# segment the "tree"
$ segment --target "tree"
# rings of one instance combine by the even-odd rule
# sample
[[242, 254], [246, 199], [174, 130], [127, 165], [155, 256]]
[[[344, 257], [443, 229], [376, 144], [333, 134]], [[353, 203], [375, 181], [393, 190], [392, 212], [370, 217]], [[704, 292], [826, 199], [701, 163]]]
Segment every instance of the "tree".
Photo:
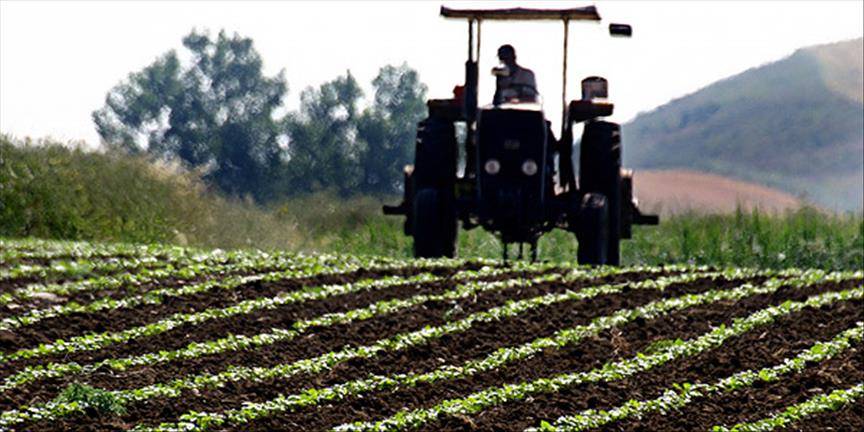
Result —
[[362, 171], [362, 177], [358, 186], [359, 192], [373, 194], [389, 194], [398, 192], [401, 184], [403, 166], [411, 161], [417, 124], [425, 114], [425, 104], [426, 86], [420, 82], [417, 72], [404, 64], [398, 67], [390, 65], [381, 68], [378, 75], [372, 82], [375, 92], [374, 104], [358, 119], [357, 134], [360, 144], [359, 161]]
[[191, 55], [191, 64], [184, 69], [174, 51], [170, 51], [139, 72], [131, 74], [127, 80], [114, 87], [107, 95], [105, 106], [93, 113], [94, 122], [106, 145], [134, 152], [145, 152], [159, 158], [179, 159], [191, 168], [206, 168], [206, 177], [221, 190], [233, 195], [251, 195], [260, 201], [272, 196], [270, 177], [278, 167], [283, 156], [279, 144], [282, 132], [274, 115], [288, 89], [282, 72], [273, 78], [263, 76], [261, 58], [253, 46], [252, 40], [235, 34], [229, 38], [223, 30], [214, 40], [209, 34], [192, 31], [182, 42]]
[[345, 75], [323, 84], [318, 89], [308, 88], [302, 92], [300, 112], [287, 115], [285, 122], [285, 127], [289, 135], [287, 172], [290, 192], [299, 193], [325, 189], [335, 190], [344, 196], [355, 192], [360, 172], [357, 157], [358, 151], [356, 138], [357, 134], [358, 104], [363, 95], [362, 90], [349, 70]]

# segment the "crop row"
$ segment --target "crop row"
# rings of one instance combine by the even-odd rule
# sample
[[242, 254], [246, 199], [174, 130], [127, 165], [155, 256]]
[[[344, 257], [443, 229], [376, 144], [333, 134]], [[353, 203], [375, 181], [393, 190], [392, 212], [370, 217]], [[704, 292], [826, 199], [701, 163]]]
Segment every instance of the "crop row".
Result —
[[[30, 358], [47, 355], [101, 349], [113, 344], [126, 342], [136, 338], [156, 335], [186, 324], [194, 325], [213, 319], [222, 319], [232, 316], [251, 313], [261, 310], [272, 309], [286, 304], [324, 298], [342, 293], [353, 292], [373, 288], [380, 288], [401, 284], [431, 280], [434, 276], [427, 274], [422, 274], [417, 277], [407, 279], [398, 275], [375, 280], [367, 279], [355, 283], [332, 286], [313, 286], [271, 297], [263, 297], [241, 301], [226, 307], [206, 309], [202, 311], [189, 313], [178, 313], [151, 323], [119, 331], [90, 334], [72, 337], [66, 340], [58, 340], [6, 354], [0, 354], [0, 364], [22, 358]], [[125, 308], [147, 303], [158, 303], [163, 297], [205, 292], [214, 289], [232, 289], [244, 284], [255, 281], [271, 282], [294, 277], [308, 276], [313, 273], [303, 269], [252, 276], [232, 277], [216, 281], [209, 281], [174, 289], [161, 289], [127, 299], [116, 300], [108, 299], [86, 305], [81, 309], [90, 312], [107, 309], [112, 306]], [[316, 268], [316, 275], [328, 273], [341, 273], [348, 269], [335, 267], [325, 270]], [[490, 274], [501, 270], [485, 267], [483, 273]]]
[[[273, 254], [258, 252], [252, 253], [240, 251], [228, 252], [215, 251], [211, 254], [191, 256], [184, 262], [155, 269], [145, 269], [137, 273], [132, 273], [98, 276], [86, 279], [61, 283], [33, 283], [10, 292], [0, 294], [0, 305], [4, 305], [46, 295], [63, 296], [79, 293], [95, 293], [100, 291], [121, 288], [136, 288], [171, 278], [186, 280], [190, 280], [209, 275], [217, 274], [222, 275], [254, 272], [264, 270], [288, 270], [299, 266], [324, 268], [329, 266], [350, 264], [357, 269], [367, 266], [383, 265], [394, 266], [407, 266], [410, 265], [396, 260], [333, 255]], [[462, 263], [454, 260], [440, 260], [436, 262], [426, 261], [416, 265], [421, 268], [452, 267]], [[477, 260], [478, 265], [484, 262]]]
[[8, 268], [0, 269], [0, 281], [6, 281], [23, 278], [55, 279], [59, 277], [70, 278], [78, 278], [92, 274], [100, 274], [124, 271], [132, 271], [141, 268], [163, 267], [170, 263], [171, 258], [154, 256], [123, 258], [112, 258], [104, 260], [65, 260], [53, 261], [48, 264], [18, 264]]
[[[56, 296], [84, 292], [93, 292], [127, 286], [136, 287], [154, 283], [169, 277], [181, 278], [185, 280], [193, 279], [210, 274], [234, 274], [238, 278], [244, 276], [236, 274], [255, 271], [259, 269], [284, 272], [300, 270], [312, 275], [331, 266], [335, 266], [353, 271], [365, 265], [375, 265], [371, 262], [359, 262], [355, 260], [344, 260], [339, 257], [330, 255], [319, 256], [268, 256], [237, 260], [232, 263], [225, 263], [225, 258], [218, 256], [179, 268], [169, 267], [164, 269], [146, 270], [141, 273], [103, 276], [80, 281], [60, 284], [32, 284], [0, 296], [0, 304], [27, 299], [47, 293]], [[73, 313], [92, 312], [119, 307], [127, 307], [140, 304], [142, 296], [134, 295], [116, 300], [109, 298], [85, 305], [74, 302], [53, 305], [48, 308], [27, 311], [24, 315], [6, 318], [0, 322], [0, 331], [32, 324], [44, 319]], [[180, 292], [180, 288], [167, 288], [148, 292], [146, 296], [149, 300], [155, 297], [160, 301], [165, 297], [173, 297], [172, 293]], [[210, 281], [217, 285], [219, 281]]]
[[[565, 301], [586, 300], [597, 296], [618, 293], [626, 289], [662, 289], [674, 283], [691, 282], [707, 275], [703, 274], [689, 274], [648, 281], [596, 286], [561, 294], [550, 294], [513, 302], [437, 327], [429, 328], [380, 340], [368, 346], [356, 348], [349, 347], [314, 358], [268, 368], [251, 368], [233, 367], [221, 374], [213, 375], [206, 374], [177, 380], [167, 385], [158, 385], [117, 393], [123, 399], [139, 400], [157, 395], [163, 397], [179, 396], [181, 391], [221, 386], [230, 381], [245, 381], [260, 382], [276, 378], [285, 378], [301, 373], [317, 373], [354, 358], [368, 358], [385, 351], [394, 351], [427, 343], [432, 340], [466, 330], [476, 323], [496, 321], [548, 305]], [[596, 319], [591, 325], [558, 332], [552, 338], [541, 338], [521, 346], [501, 349], [478, 361], [469, 362], [460, 367], [445, 366], [424, 374], [404, 374], [370, 380], [360, 380], [322, 389], [310, 389], [300, 394], [285, 397], [286, 402], [277, 409], [266, 405], [264, 410], [249, 414], [244, 408], [237, 411], [251, 415], [247, 420], [272, 413], [359, 395], [366, 392], [467, 377], [485, 370], [491, 370], [531, 356], [545, 349], [556, 349], [602, 331], [642, 317], [647, 318], [698, 304], [741, 296], [750, 288], [754, 293], [775, 290], [787, 283], [779, 279], [773, 279], [759, 290], [750, 285], [739, 287], [737, 291], [716, 291], [717, 295], [688, 296], [656, 302], [642, 308], [620, 311], [610, 316]], [[190, 414], [195, 417], [191, 423], [201, 426], [219, 418], [219, 414]]]
[[[157, 384], [134, 390], [116, 393], [121, 399], [139, 401], [155, 397], [177, 397], [185, 390], [219, 387], [229, 382], [261, 382], [276, 378], [285, 378], [302, 373], [316, 373], [331, 369], [337, 365], [353, 359], [373, 357], [385, 351], [397, 351], [426, 344], [442, 337], [463, 332], [480, 322], [491, 322], [518, 315], [542, 305], [547, 305], [563, 301], [589, 298], [620, 291], [625, 287], [661, 289], [672, 284], [693, 281], [697, 276], [672, 276], [653, 281], [604, 285], [557, 296], [551, 295], [537, 297], [523, 301], [511, 302], [506, 305], [471, 314], [457, 321], [452, 321], [440, 326], [429, 327], [379, 340], [369, 346], [347, 347], [313, 358], [267, 368], [255, 367], [232, 366], [220, 373], [214, 374], [208, 373], [181, 378], [166, 384]], [[575, 273], [568, 275], [547, 275], [528, 280], [515, 280], [492, 282], [483, 290], [509, 288], [546, 282], [557, 282], [566, 283], [585, 278], [584, 274]], [[313, 324], [317, 327], [328, 325], [350, 323], [351, 312], [329, 315], [342, 318], [334, 322], [326, 315], [306, 322], [300, 321], [294, 328], [306, 328]], [[432, 302], [446, 299], [465, 298], [464, 293], [453, 290], [451, 295], [445, 293], [437, 297], [432, 295]], [[357, 310], [362, 313], [371, 308]], [[387, 313], [387, 308], [380, 310]]]
[[[0, 254], [0, 263], [6, 263], [8, 267], [0, 268], [0, 281], [22, 278], [30, 278], [37, 277], [42, 279], [73, 278], [96, 273], [105, 273], [123, 271], [131, 271], [141, 268], [150, 268], [199, 260], [203, 257], [226, 254], [219, 250], [210, 252], [193, 252], [193, 250], [176, 247], [144, 246], [129, 250], [125, 253], [109, 249], [41, 251], [15, 250], [3, 250]], [[48, 263], [29, 263], [20, 261], [38, 259]]]
[[[294, 338], [311, 327], [320, 327], [369, 319], [433, 301], [440, 301], [467, 297], [482, 292], [556, 281], [567, 282], [583, 279], [592, 279], [620, 272], [617, 268], [591, 271], [575, 270], [566, 275], [552, 273], [528, 279], [513, 279], [491, 282], [477, 281], [463, 284], [441, 294], [433, 295], [420, 294], [407, 299], [383, 300], [365, 307], [338, 313], [327, 314], [294, 323], [291, 329], [275, 329], [252, 336], [230, 335], [224, 338], [191, 344], [178, 350], [154, 352], [118, 359], [107, 359], [97, 363], [83, 366], [76, 363], [54, 363], [29, 367], [6, 379], [0, 389], [7, 391], [17, 386], [36, 380], [73, 374], [94, 372], [105, 367], [119, 371], [136, 366], [150, 366], [160, 363], [252, 348], [256, 349]], [[276, 305], [320, 299], [332, 296], [383, 288], [403, 284], [439, 281], [440, 277], [424, 274], [410, 278], [394, 277], [375, 280], [365, 280], [349, 284], [314, 287], [270, 298], [260, 299], [258, 304]], [[478, 271], [463, 271], [452, 277], [454, 281], [505, 274], [506, 270], [485, 267]], [[241, 310], [248, 312], [255, 311], [241, 304], [240, 308], [230, 307], [218, 314], [224, 318], [230, 311]], [[690, 281], [695, 276], [687, 276]], [[190, 381], [201, 381], [195, 378]]]
[[[5, 379], [0, 391], [7, 391], [17, 386], [40, 379], [51, 378], [74, 374], [89, 373], [105, 368], [121, 371], [134, 366], [150, 366], [161, 363], [233, 351], [266, 346], [295, 337], [302, 326], [298, 321], [293, 330], [275, 329], [252, 336], [233, 335], [209, 341], [192, 343], [183, 348], [171, 351], [166, 350], [118, 359], [108, 359], [84, 366], [74, 362], [31, 366]], [[228, 317], [239, 314], [247, 314], [292, 303], [299, 303], [341, 295], [381, 289], [398, 285], [438, 282], [445, 279], [428, 273], [422, 273], [411, 277], [394, 276], [377, 279], [366, 279], [351, 283], [310, 287], [272, 297], [266, 297], [248, 300], [223, 308], [215, 308], [194, 314], [178, 314], [168, 319], [147, 325], [145, 329], [131, 331], [148, 336], [163, 332], [187, 322], [200, 323], [207, 319]], [[451, 277], [453, 281], [462, 281], [504, 274], [511, 270], [486, 267], [476, 271], [464, 270]], [[92, 345], [102, 347], [98, 339], [91, 338], [72, 351], [92, 349]], [[387, 311], [385, 301], [365, 308], [382, 313]], [[123, 337], [105, 334], [104, 339], [115, 340]], [[503, 286], [506, 282], [490, 282], [486, 286]], [[352, 316], [363, 315], [362, 310], [354, 309]], [[554, 279], [561, 276], [557, 274], [550, 274], [545, 278]], [[333, 320], [336, 313], [327, 317]], [[337, 317], [348, 316], [347, 312]], [[319, 323], [314, 320], [307, 320], [311, 323]], [[316, 318], [324, 321], [325, 316]]]
[[[629, 418], [637, 418], [652, 412], [670, 412], [685, 406], [697, 399], [706, 397], [710, 394], [728, 392], [752, 386], [756, 384], [776, 381], [781, 379], [786, 375], [797, 373], [815, 363], [823, 362], [836, 356], [861, 341], [864, 336], [864, 323], [858, 323], [852, 328], [842, 332], [829, 341], [817, 343], [793, 357], [785, 359], [778, 364], [755, 371], [742, 371], [712, 383], [676, 383], [655, 399], [645, 401], [631, 400], [621, 406], [607, 410], [587, 410], [575, 415], [561, 417], [552, 424], [546, 423], [527, 432], [550, 432], [554, 431], [569, 432], [600, 428], [611, 423]], [[736, 432], [751, 429], [741, 428], [737, 429], [733, 428]], [[722, 432], [729, 431], [723, 427]]]
[[254, 257], [248, 254], [224, 253], [216, 253], [192, 257], [185, 263], [171, 263], [162, 267], [140, 269], [138, 273], [127, 273], [96, 276], [81, 280], [68, 281], [61, 283], [31, 283], [25, 286], [0, 295], [0, 305], [4, 305], [19, 301], [24, 301], [48, 294], [55, 296], [62, 296], [84, 292], [93, 292], [127, 286], [131, 287], [140, 286], [170, 277], [184, 279], [190, 279], [206, 274], [215, 274], [227, 272], [235, 272], [258, 267], [273, 268], [282, 268], [295, 261], [288, 257], [280, 256], [272, 257], [268, 256]]
[[[515, 302], [481, 313], [477, 313], [447, 326], [426, 328], [419, 331], [380, 341], [372, 346], [326, 354], [314, 359], [267, 369], [232, 367], [222, 373], [201, 375], [182, 378], [166, 384], [158, 384], [138, 389], [114, 392], [117, 396], [125, 400], [143, 400], [158, 396], [163, 397], [179, 396], [180, 391], [217, 385], [231, 381], [264, 379], [281, 375], [289, 375], [333, 366], [351, 358], [368, 357], [387, 349], [393, 350], [424, 343], [447, 334], [467, 329], [476, 322], [496, 320], [568, 298], [577, 298], [578, 293], [570, 292], [567, 296], [552, 297], [548, 295], [535, 298], [530, 301]], [[470, 297], [482, 292], [527, 286], [540, 283], [558, 281], [565, 282], [580, 279], [594, 279], [606, 275], [633, 271], [608, 268], [588, 271], [577, 269], [566, 275], [554, 274], [541, 275], [530, 279], [513, 279], [491, 282], [478, 281], [462, 284], [453, 289], [440, 294], [419, 294], [407, 299], [384, 300], [365, 307], [344, 312], [327, 314], [306, 320], [296, 322], [291, 329], [271, 332], [264, 337], [256, 337], [259, 346], [294, 337], [311, 327], [319, 327], [364, 320], [434, 301], [448, 301]], [[54, 401], [40, 406], [33, 406], [5, 413], [3, 418], [16, 418], [16, 422], [37, 417], [48, 418], [73, 412], [81, 408], [80, 404], [58, 403]], [[666, 279], [603, 286], [595, 291], [595, 296], [609, 291], [619, 292], [626, 288], [662, 289], [674, 282], [691, 281], [703, 276], [700, 272]], [[16, 376], [4, 386], [54, 375], [54, 371], [77, 372], [79, 367], [76, 363], [27, 370], [25, 374]], [[123, 369], [133, 359], [121, 360], [114, 364]], [[160, 358], [161, 353], [142, 357], [148, 360]], [[205, 348], [200, 354], [215, 348]], [[110, 360], [99, 365], [111, 365]], [[0, 425], [6, 424], [7, 420], [0, 420]], [[653, 272], [661, 272], [660, 267]], [[205, 343], [196, 346], [209, 346]]]
[[[84, 304], [75, 302], [53, 305], [46, 308], [31, 310], [23, 314], [5, 318], [0, 321], [0, 331], [18, 328], [34, 324], [45, 319], [79, 313], [93, 313], [105, 310], [132, 308], [144, 304], [161, 304], [164, 299], [202, 293], [217, 289], [230, 290], [254, 282], [275, 282], [295, 278], [300, 278], [353, 272], [362, 269], [373, 271], [381, 271], [401, 267], [400, 263], [395, 265], [375, 259], [346, 258], [330, 255], [298, 256], [292, 259], [272, 261], [254, 261], [231, 267], [234, 273], [268, 266], [285, 268], [263, 274], [241, 275], [231, 275], [225, 278], [204, 281], [184, 286], [153, 289], [141, 294], [135, 294], [117, 299], [108, 297]], [[155, 278], [148, 276], [143, 276], [135, 280], [137, 284], [152, 282]], [[204, 267], [197, 267], [203, 271], [211, 271]], [[110, 282], [116, 284], [122, 282]]]
[[712, 432], [766, 432], [787, 427], [810, 416], [821, 413], [835, 411], [844, 406], [852, 404], [861, 399], [864, 394], [864, 383], [859, 383], [849, 388], [836, 390], [828, 394], [819, 394], [801, 403], [793, 405], [778, 413], [757, 421], [746, 423], [741, 423], [729, 428], [722, 426], [716, 426], [712, 428]]
[[[738, 319], [730, 326], [719, 326], [696, 338], [681, 342], [674, 341], [654, 353], [640, 353], [632, 358], [608, 363], [590, 371], [564, 374], [520, 383], [491, 387], [462, 398], [448, 400], [431, 407], [401, 412], [384, 420], [340, 425], [335, 429], [343, 432], [405, 430], [412, 429], [445, 416], [462, 415], [471, 415], [488, 408], [508, 402], [522, 400], [536, 394], [556, 392], [565, 387], [586, 383], [616, 381], [679, 359], [696, 355], [719, 346], [729, 339], [774, 322], [777, 318], [808, 308], [815, 308], [841, 301], [864, 298], [864, 286], [853, 289], [813, 296], [802, 302], [788, 302], [760, 310], [742, 319]], [[248, 421], [294, 404], [301, 396], [283, 396], [264, 403], [248, 404], [242, 408], [221, 413], [192, 413], [183, 419], [188, 424], [165, 425], [152, 430], [166, 431], [173, 430], [194, 430], [190, 425], [204, 428], [226, 422], [235, 423]], [[330, 392], [337, 394], [353, 394], [388, 382], [389, 377], [373, 377], [351, 383], [331, 387]]]
[[139, 256], [200, 254], [199, 250], [175, 246], [157, 245], [146, 245], [115, 243], [98, 243], [32, 239], [0, 239], [0, 262], [7, 262], [28, 259], [41, 259], [48, 260], [58, 258], [82, 259], [87, 258], [108, 258], [120, 255], [131, 257]]
[[21, 278], [32, 278], [36, 277], [43, 280], [68, 279], [80, 279], [86, 276], [99, 275], [106, 275], [114, 273], [165, 269], [167, 271], [178, 271], [185, 267], [200, 265], [245, 262], [257, 262], [294, 260], [299, 255], [282, 253], [272, 254], [261, 252], [234, 251], [228, 252], [217, 250], [192, 254], [189, 250], [180, 249], [161, 254], [157, 253], [127, 257], [123, 256], [111, 256], [96, 260], [89, 258], [78, 258], [74, 260], [56, 260], [46, 264], [13, 263], [9, 268], [0, 269], [0, 281]]
[[[263, 297], [247, 300], [220, 308], [213, 308], [191, 313], [178, 313], [154, 322], [121, 331], [82, 335], [51, 342], [5, 354], [0, 353], [0, 364], [20, 359], [95, 350], [140, 338], [164, 333], [185, 324], [198, 324], [215, 319], [220, 319], [271, 309], [291, 303], [322, 299], [339, 295], [413, 282], [396, 276], [375, 281], [369, 280], [333, 286], [314, 286], [272, 297]], [[496, 282], [479, 281], [462, 285], [451, 291], [438, 295], [418, 295], [408, 299], [385, 300], [360, 309], [344, 312], [350, 316], [362, 316], [366, 319], [394, 312], [428, 302], [467, 297], [480, 292], [519, 286], [528, 286], [546, 280], [552, 281], [561, 276], [552, 274], [528, 280], [521, 279]], [[225, 351], [241, 349], [248, 345], [255, 346], [274, 343], [284, 339], [285, 335], [278, 335], [279, 330], [250, 338], [233, 337], [191, 345], [181, 350], [162, 352], [132, 359], [121, 359], [112, 364], [117, 368], [137, 365], [143, 362], [155, 363]], [[518, 264], [509, 268], [484, 267], [478, 272], [466, 271], [464, 276], [456, 276], [457, 280], [499, 275], [518, 270], [540, 271], [553, 267], [553, 264]], [[628, 269], [574, 270], [572, 278], [581, 279], [591, 279], [604, 276], [634, 272], [661, 272], [670, 268], [637, 268]], [[51, 365], [25, 369], [21, 376], [5, 383], [0, 388], [7, 388], [10, 382], [27, 381], [33, 376], [55, 375], [55, 370], [80, 370], [78, 365]], [[205, 282], [204, 287], [218, 286], [226, 289], [240, 285], [223, 286], [227, 280]], [[245, 277], [252, 280], [273, 281], [282, 279], [279, 275], [268, 277]], [[187, 292], [202, 292], [203, 288], [194, 285], [178, 289]], [[427, 281], [441, 280], [430, 275], [420, 275]], [[696, 272], [687, 277], [691, 280], [701, 277], [701, 273]], [[428, 261], [417, 266], [427, 265], [433, 268], [437, 261]], [[756, 274], [751, 271], [738, 270], [732, 273], [745, 274]], [[336, 268], [320, 269], [321, 273], [336, 271]], [[382, 265], [365, 267], [383, 269], [391, 267]]]

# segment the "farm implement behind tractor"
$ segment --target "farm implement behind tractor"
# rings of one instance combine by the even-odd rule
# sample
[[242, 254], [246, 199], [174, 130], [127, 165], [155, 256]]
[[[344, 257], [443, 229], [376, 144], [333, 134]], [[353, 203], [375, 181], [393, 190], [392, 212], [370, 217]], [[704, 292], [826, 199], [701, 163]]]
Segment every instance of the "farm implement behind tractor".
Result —
[[[526, 9], [460, 10], [441, 7], [441, 15], [446, 18], [463, 19], [468, 21], [468, 59], [465, 64], [465, 83], [458, 87], [452, 99], [432, 99], [427, 102], [429, 116], [418, 124], [414, 165], [405, 166], [404, 200], [397, 206], [384, 206], [384, 214], [405, 216], [404, 233], [414, 238], [414, 254], [418, 257], [454, 257], [459, 221], [464, 229], [483, 228], [499, 235], [503, 243], [503, 257], [508, 259], [508, 244], [518, 243], [521, 257], [522, 244], [530, 244], [532, 260], [536, 259], [538, 238], [552, 229], [559, 228], [575, 233], [578, 241], [578, 262], [588, 264], [620, 264], [620, 240], [631, 238], [633, 225], [659, 223], [658, 216], [641, 214], [634, 196], [632, 171], [621, 168], [621, 137], [619, 124], [601, 120], [613, 113], [614, 105], [607, 101], [608, 83], [603, 77], [588, 77], [582, 81], [582, 99], [566, 102], [569, 25], [571, 21], [599, 22], [600, 18], [594, 6], [568, 9]], [[560, 138], [555, 137], [540, 105], [534, 100], [513, 99], [478, 108], [478, 72], [481, 23], [489, 20], [561, 20], [564, 25], [562, 115]], [[583, 123], [577, 176], [573, 159], [574, 125]], [[609, 24], [611, 36], [631, 37], [633, 29], [627, 24]], [[459, 169], [459, 151], [464, 153], [464, 170]]]

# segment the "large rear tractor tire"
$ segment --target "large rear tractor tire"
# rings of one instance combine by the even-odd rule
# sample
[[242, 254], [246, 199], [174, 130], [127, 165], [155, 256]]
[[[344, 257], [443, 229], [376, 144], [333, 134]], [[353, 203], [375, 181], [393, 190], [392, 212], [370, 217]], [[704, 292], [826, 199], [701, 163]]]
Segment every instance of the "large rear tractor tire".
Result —
[[580, 206], [577, 236], [578, 245], [577, 256], [579, 264], [596, 265], [603, 265], [608, 264], [609, 222], [607, 202], [604, 194], [590, 193], [584, 196]]
[[452, 199], [448, 199], [448, 195], [435, 188], [424, 188], [415, 192], [413, 207], [413, 221], [414, 257], [422, 258], [454, 257], [456, 253], [456, 242], [458, 229], [456, 216], [453, 207]]
[[608, 216], [607, 257], [606, 264], [620, 266], [620, 243], [622, 235], [622, 207], [621, 141], [620, 126], [615, 123], [600, 121], [593, 121], [586, 124], [580, 147], [580, 190], [587, 193], [599, 193], [605, 197]]

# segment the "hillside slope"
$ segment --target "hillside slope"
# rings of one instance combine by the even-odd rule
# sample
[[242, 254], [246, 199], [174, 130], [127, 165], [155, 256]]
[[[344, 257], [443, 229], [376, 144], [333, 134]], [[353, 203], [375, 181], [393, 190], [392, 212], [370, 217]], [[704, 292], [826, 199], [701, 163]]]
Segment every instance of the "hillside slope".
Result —
[[801, 208], [805, 204], [793, 195], [768, 187], [752, 183], [711, 174], [686, 170], [642, 170], [635, 173], [635, 187], [640, 206], [651, 211], [659, 212], [663, 215], [671, 215], [691, 211], [702, 213], [729, 213], [741, 209], [748, 211], [755, 209], [770, 213], [775, 213]]
[[721, 81], [639, 116], [622, 128], [626, 143], [625, 162], [632, 167], [656, 169], [681, 168], [715, 173], [779, 188], [796, 195], [802, 194], [812, 201], [831, 209], [861, 209], [864, 199], [864, 87], [861, 80], [864, 67], [862, 39], [800, 49], [785, 59], [755, 68]]

